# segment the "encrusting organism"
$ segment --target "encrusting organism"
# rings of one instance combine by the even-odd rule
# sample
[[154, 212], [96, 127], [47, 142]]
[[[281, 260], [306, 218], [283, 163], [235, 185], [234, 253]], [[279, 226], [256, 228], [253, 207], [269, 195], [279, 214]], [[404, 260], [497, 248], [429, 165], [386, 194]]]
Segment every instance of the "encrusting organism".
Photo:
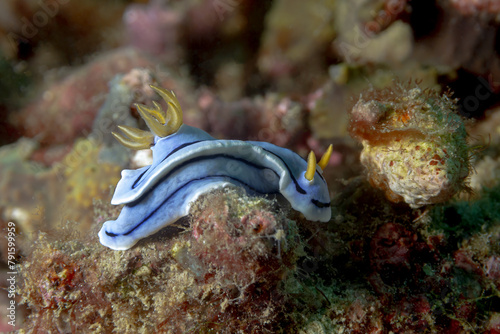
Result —
[[373, 186], [382, 190], [391, 202], [406, 202], [410, 207], [415, 208], [430, 204], [445, 202], [457, 193], [468, 188], [465, 182], [470, 170], [471, 150], [467, 144], [467, 134], [464, 121], [456, 111], [456, 102], [446, 94], [441, 95], [431, 90], [414, 87], [404, 87], [400, 82], [391, 87], [381, 90], [371, 90], [363, 94], [354, 106], [350, 114], [349, 133], [363, 144], [363, 150], [361, 154], [361, 162], [366, 168], [369, 180]]
[[151, 148], [153, 152], [153, 164], [136, 170], [124, 170], [111, 202], [115, 205], [126, 204], [117, 219], [105, 222], [99, 234], [100, 243], [115, 250], [129, 249], [139, 240], [156, 232], [189, 213], [190, 205], [201, 195], [217, 188], [228, 186], [244, 187], [250, 194], [280, 194], [288, 200], [294, 209], [301, 212], [309, 220], [326, 222], [330, 220], [331, 214], [329, 191], [321, 172], [327, 165], [332, 150], [331, 146], [318, 163], [313, 152], [309, 154], [307, 162], [292, 151], [264, 142], [259, 142], [232, 140], [217, 140], [201, 130], [182, 123], [182, 111], [174, 92], [152, 86], [164, 99], [170, 107], [167, 115], [158, 103], [154, 102], [154, 109], [139, 104], [137, 109], [152, 133], [127, 126], [119, 126], [123, 134], [114, 133], [119, 142], [130, 148], [137, 149]]

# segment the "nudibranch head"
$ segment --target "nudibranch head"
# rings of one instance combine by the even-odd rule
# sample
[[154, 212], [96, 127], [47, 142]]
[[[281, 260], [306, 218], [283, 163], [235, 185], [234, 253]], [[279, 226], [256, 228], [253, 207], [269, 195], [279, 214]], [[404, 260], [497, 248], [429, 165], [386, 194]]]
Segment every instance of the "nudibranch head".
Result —
[[329, 148], [317, 165], [314, 153], [309, 156], [308, 162], [290, 150], [263, 142], [248, 142], [236, 140], [217, 140], [202, 130], [182, 124], [182, 112], [178, 101], [173, 92], [153, 87], [165, 100], [169, 106], [167, 115], [156, 102], [153, 109], [138, 105], [140, 114], [153, 133], [128, 127], [119, 127], [124, 134], [114, 134], [119, 141], [129, 148], [138, 149], [151, 147], [153, 154], [153, 164], [136, 170], [123, 170], [121, 179], [117, 185], [111, 203], [115, 205], [125, 204], [118, 218], [104, 223], [99, 235], [102, 244], [116, 250], [123, 250], [132, 247], [137, 241], [158, 231], [162, 228], [189, 214], [190, 205], [201, 195], [220, 187], [233, 186], [242, 187], [251, 193], [260, 195], [279, 194], [288, 200], [294, 209], [303, 213], [306, 218], [313, 221], [329, 221], [331, 216], [330, 199], [327, 185], [322, 175], [322, 171], [327, 165], [332, 149]]

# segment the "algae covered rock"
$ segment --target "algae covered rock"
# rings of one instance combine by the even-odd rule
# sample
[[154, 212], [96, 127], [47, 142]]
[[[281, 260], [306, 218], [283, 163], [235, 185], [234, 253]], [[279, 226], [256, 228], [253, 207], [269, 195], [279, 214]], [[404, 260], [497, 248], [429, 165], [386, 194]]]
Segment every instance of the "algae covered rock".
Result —
[[397, 84], [380, 91], [373, 90], [363, 94], [351, 111], [349, 129], [351, 135], [362, 142], [363, 146], [361, 161], [368, 171], [368, 177], [373, 186], [384, 191], [387, 198], [393, 202], [405, 202], [413, 208], [446, 201], [462, 190], [468, 189], [465, 182], [470, 170], [469, 158], [471, 150], [467, 144], [467, 134], [465, 124], [461, 117], [457, 114], [455, 101], [446, 95], [442, 95], [430, 90], [425, 90], [417, 86]]
[[303, 253], [296, 223], [288, 218], [286, 210], [282, 210], [275, 200], [248, 196], [240, 189], [226, 188], [211, 192], [199, 198], [193, 205], [190, 225], [175, 229], [171, 227], [160, 234], [142, 241], [127, 251], [113, 251], [99, 244], [95, 230], [110, 216], [117, 215], [117, 209], [108, 205], [96, 204], [96, 223], [89, 234], [81, 235], [70, 228], [55, 235], [42, 233], [35, 242], [33, 251], [19, 266], [22, 301], [32, 311], [24, 326], [27, 332], [46, 331], [56, 333], [78, 332], [83, 333], [212, 333], [236, 333], [281, 332], [294, 326], [295, 322], [287, 318], [286, 310], [292, 310], [298, 302], [286, 291], [284, 281], [293, 274], [297, 260]]

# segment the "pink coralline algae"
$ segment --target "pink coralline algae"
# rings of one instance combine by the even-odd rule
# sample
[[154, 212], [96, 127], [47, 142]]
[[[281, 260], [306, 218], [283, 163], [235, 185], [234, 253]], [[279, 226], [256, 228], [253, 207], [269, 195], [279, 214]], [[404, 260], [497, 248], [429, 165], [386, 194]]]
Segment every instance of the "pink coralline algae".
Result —
[[417, 239], [417, 235], [404, 228], [401, 224], [387, 223], [378, 229], [371, 241], [370, 246], [370, 262], [374, 271], [386, 275], [388, 280], [393, 280], [401, 273], [407, 275], [412, 268], [411, 263], [411, 252]]
[[[219, 200], [212, 199], [211, 203], [199, 201], [199, 206], [193, 209], [196, 217], [192, 225], [193, 236], [196, 242], [192, 242], [189, 251], [191, 255], [191, 259], [184, 258], [180, 249], [175, 252], [174, 258], [179, 259], [180, 263], [190, 268], [196, 267], [200, 276], [210, 280], [213, 275], [217, 274], [217, 280], [232, 280], [242, 296], [248, 293], [245, 289], [250, 288], [259, 281], [270, 283], [278, 279], [287, 273], [281, 270], [296, 260], [294, 251], [289, 236], [292, 232], [287, 224], [280, 215], [269, 211], [268, 202], [259, 198], [252, 199], [244, 205], [249, 207], [234, 207], [235, 203], [229, 202], [224, 203]], [[231, 196], [232, 192], [226, 191], [227, 195], [223, 192], [221, 197]], [[268, 269], [275, 266], [273, 270]], [[279, 269], [282, 265], [286, 266]], [[195, 214], [199, 210], [199, 214]]]
[[167, 61], [176, 61], [180, 56], [179, 40], [180, 26], [182, 19], [181, 15], [175, 11], [164, 7], [156, 2], [147, 5], [137, 4], [133, 4], [129, 6], [125, 12], [123, 17], [130, 41], [133, 46], [147, 53], [160, 56]]
[[[185, 232], [168, 231], [143, 242], [125, 252], [112, 251], [99, 245], [95, 231], [82, 235], [67, 235], [65, 231], [52, 236], [42, 233], [36, 242], [32, 254], [20, 267], [22, 278], [19, 285], [23, 291], [23, 302], [29, 306], [31, 313], [24, 327], [27, 331], [76, 332], [92, 332], [203, 333], [259, 333], [287, 331], [292, 329], [298, 319], [287, 317], [286, 310], [299, 306], [294, 298], [286, 290], [284, 284], [293, 272], [301, 251], [296, 223], [288, 219], [285, 212], [275, 211], [276, 202], [268, 199], [247, 197], [242, 190], [224, 189], [207, 194], [197, 200], [192, 207], [191, 227], [184, 226]], [[108, 216], [117, 214], [116, 209], [97, 202], [95, 230]]]
[[269, 142], [279, 146], [289, 147], [303, 140], [306, 132], [305, 119], [305, 108], [301, 103], [286, 97], [281, 97], [277, 94], [270, 93], [263, 97], [258, 97], [251, 99], [247, 98], [232, 102], [225, 102], [220, 100], [211, 92], [203, 89], [198, 99], [198, 104], [205, 117], [205, 121], [203, 127], [216, 137], [252, 140]]
[[488, 261], [487, 260], [485, 271], [486, 269], [486, 276], [495, 281], [498, 289], [500, 289], [500, 257], [498, 256], [491, 256]]
[[483, 13], [496, 14], [500, 13], [500, 2], [496, 0], [450, 0], [451, 5], [458, 9], [462, 13], [466, 15], [476, 14]]
[[105, 100], [108, 82], [118, 73], [127, 72], [135, 67], [146, 67], [152, 64], [145, 57], [132, 50], [120, 50], [116, 52], [110, 53], [85, 66], [65, 79], [49, 88], [36, 100], [15, 115], [14, 120], [23, 136], [36, 137], [42, 145], [50, 145], [70, 143], [76, 138], [89, 133], [96, 115], [101, 105]]

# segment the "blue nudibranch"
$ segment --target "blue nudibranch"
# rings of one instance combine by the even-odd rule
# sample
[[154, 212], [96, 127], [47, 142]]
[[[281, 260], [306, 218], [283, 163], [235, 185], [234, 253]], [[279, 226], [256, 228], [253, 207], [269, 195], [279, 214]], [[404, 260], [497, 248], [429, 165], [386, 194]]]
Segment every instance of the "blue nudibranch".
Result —
[[118, 141], [129, 148], [138, 149], [152, 148], [153, 154], [153, 164], [136, 170], [123, 170], [111, 202], [114, 205], [126, 204], [117, 219], [105, 222], [99, 233], [100, 243], [115, 250], [127, 250], [141, 239], [151, 235], [189, 213], [190, 205], [201, 195], [219, 187], [230, 186], [239, 186], [254, 194], [280, 194], [286, 198], [294, 209], [301, 212], [309, 220], [326, 222], [330, 220], [331, 214], [329, 191], [321, 172], [327, 165], [332, 149], [331, 145], [318, 164], [312, 151], [307, 162], [292, 151], [264, 142], [229, 140], [217, 140], [202, 130], [182, 124], [182, 111], [174, 92], [151, 86], [169, 105], [168, 115], [164, 112], [159, 104], [154, 102], [154, 109], [137, 104], [138, 111], [152, 132], [125, 126], [119, 126], [123, 134], [112, 133]]

